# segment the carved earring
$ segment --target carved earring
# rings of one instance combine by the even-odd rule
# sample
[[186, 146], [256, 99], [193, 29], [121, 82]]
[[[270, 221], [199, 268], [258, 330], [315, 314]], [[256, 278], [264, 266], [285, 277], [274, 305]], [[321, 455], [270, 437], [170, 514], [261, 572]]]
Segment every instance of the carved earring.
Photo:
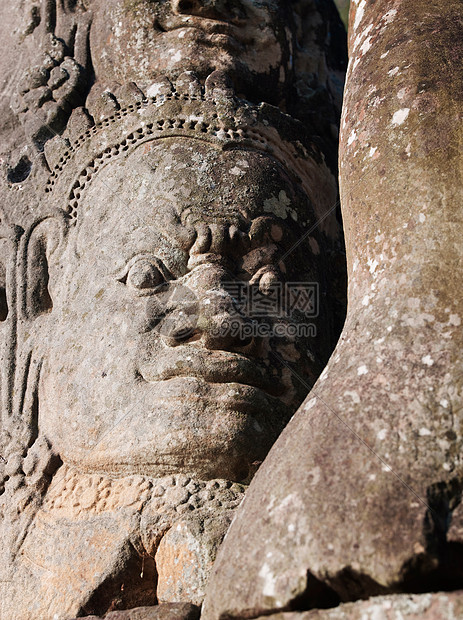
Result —
[[27, 299], [27, 310], [30, 318], [35, 318], [52, 310], [53, 304], [48, 286], [49, 282], [49, 271], [48, 260], [46, 250], [46, 241], [41, 235], [37, 238], [31, 237], [28, 253], [27, 278], [28, 286], [26, 291]]
[[50, 287], [50, 274], [49, 261], [61, 245], [64, 235], [63, 224], [58, 217], [50, 217], [39, 223], [30, 233], [26, 247], [26, 261], [24, 278], [25, 290], [26, 314], [30, 319], [34, 319], [41, 315], [50, 313], [54, 307]]

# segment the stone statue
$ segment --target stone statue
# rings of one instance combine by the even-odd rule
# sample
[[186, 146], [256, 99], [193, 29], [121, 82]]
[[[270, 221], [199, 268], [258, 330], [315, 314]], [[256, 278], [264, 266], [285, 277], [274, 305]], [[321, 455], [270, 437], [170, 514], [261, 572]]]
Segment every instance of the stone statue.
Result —
[[[5, 455], [4, 532], [6, 550], [3, 605], [4, 617], [15, 617], [21, 595], [20, 617], [67, 617], [180, 599], [200, 603], [213, 557], [248, 481], [326, 363], [336, 337], [336, 260], [340, 229], [335, 215], [336, 183], [321, 154], [301, 125], [269, 105], [254, 106], [236, 97], [223, 73], [211, 73], [204, 87], [192, 72], [180, 75], [174, 88], [166, 78], [150, 85], [150, 96], [131, 86], [108, 98], [116, 105], [109, 117], [78, 109], [71, 114], [66, 132], [45, 143], [41, 162], [22, 185], [35, 199], [21, 227], [4, 224], [8, 256], [4, 261], [2, 396], [5, 407], [2, 422]], [[318, 308], [299, 307], [298, 295], [309, 282], [317, 285]], [[244, 307], [238, 286], [245, 289]]]
[[1, 416], [2, 618], [65, 618], [179, 601], [201, 604], [213, 560], [247, 484], [321, 372], [335, 344], [343, 317], [343, 263], [341, 229], [336, 210], [335, 147], [343, 57], [323, 34], [340, 26], [331, 3], [322, 10], [306, 0], [295, 3], [209, 0], [157, 2], [153, 1], [26, 1], [7, 16], [24, 66], [2, 129], [10, 151], [3, 157], [4, 181], [0, 188], [0, 306]]
[[[186, 70], [194, 71], [202, 81], [215, 70], [225, 70], [234, 83], [238, 94], [255, 103], [266, 101], [299, 118], [320, 142], [331, 169], [336, 169], [337, 131], [345, 69], [345, 34], [332, 0], [319, 4], [309, 0], [267, 0], [260, 2], [253, 0], [113, 0], [106, 2], [95, 0], [26, 0], [4, 8], [2, 37], [10, 46], [0, 65], [6, 84], [0, 106], [2, 117], [0, 128], [5, 144], [3, 154], [11, 181], [20, 182], [26, 177], [36, 150], [42, 151], [45, 142], [65, 128], [73, 109], [84, 104], [97, 118], [99, 113], [108, 116], [116, 104], [113, 95], [132, 82], [148, 95], [155, 94], [148, 89], [161, 75], [175, 81]], [[35, 149], [24, 146], [24, 132]]]
[[343, 333], [329, 362], [306, 401], [288, 425], [254, 479], [213, 569], [202, 617], [281, 617], [278, 612], [293, 610], [287, 619], [392, 618], [428, 619], [462, 617], [462, 417], [461, 316], [462, 245], [459, 241], [462, 223], [461, 137], [463, 78], [461, 58], [462, 14], [461, 2], [436, 2], [431, 13], [427, 2], [369, 1], [354, 1], [351, 12], [350, 53], [340, 146], [340, 173], [349, 275], [349, 308]]

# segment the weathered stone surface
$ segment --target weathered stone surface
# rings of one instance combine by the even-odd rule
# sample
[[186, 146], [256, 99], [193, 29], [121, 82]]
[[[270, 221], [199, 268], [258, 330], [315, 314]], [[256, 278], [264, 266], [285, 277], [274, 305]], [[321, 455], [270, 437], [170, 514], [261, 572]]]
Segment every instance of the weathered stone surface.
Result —
[[[191, 2], [154, 2], [112, 0], [92, 4], [93, 20], [90, 36], [91, 49], [94, 53], [93, 64], [97, 81], [135, 82], [143, 88], [149, 88], [159, 75], [166, 75], [174, 81], [188, 68], [204, 79], [214, 70], [224, 70], [234, 82], [238, 93], [255, 102], [264, 101], [283, 106], [298, 117], [300, 113], [308, 120], [317, 114], [317, 121], [336, 123], [332, 110], [333, 102], [340, 107], [345, 66], [344, 35], [333, 1], [329, 0], [319, 4], [304, 0], [289, 3], [282, 0], [242, 0], [232, 3], [198, 0]], [[318, 127], [317, 134], [326, 133]]]
[[217, 553], [217, 549], [229, 528], [233, 512], [228, 513], [220, 521], [210, 515], [199, 514], [195, 517], [179, 521], [163, 538], [159, 546], [155, 557], [158, 568], [157, 595], [159, 601], [179, 601], [186, 600], [196, 604], [201, 604], [203, 600], [208, 577]]
[[316, 610], [305, 612], [290, 612], [264, 616], [259, 619], [268, 618], [272, 620], [401, 620], [405, 619], [412, 620], [461, 620], [463, 616], [463, 592], [440, 593], [429, 593], [418, 595], [393, 595], [376, 597], [365, 601], [343, 604], [334, 609]]
[[[184, 603], [165, 603], [160, 605], [149, 607], [138, 607], [130, 610], [110, 612], [104, 616], [105, 620], [198, 620], [200, 615], [200, 609], [192, 604]], [[99, 616], [86, 616], [83, 620], [102, 620]]]
[[[23, 0], [0, 25], [18, 63], [6, 69], [7, 82], [13, 86], [3, 130], [7, 136], [0, 188], [0, 390], [1, 404], [0, 483], [2, 618], [57, 620], [179, 600], [201, 602], [208, 573], [233, 511], [270, 447], [323, 368], [335, 343], [343, 313], [341, 228], [334, 209], [337, 192], [334, 159], [343, 60], [342, 41], [328, 35], [341, 27], [332, 4], [209, 0], [151, 2]], [[268, 103], [276, 103], [304, 121], [305, 127]]]
[[210, 620], [225, 612], [239, 617], [300, 604], [311, 606], [389, 592], [461, 587], [461, 488], [462, 409], [461, 316], [462, 247], [459, 240], [462, 226], [462, 158], [457, 146], [461, 141], [463, 86], [461, 2], [457, 2], [411, 3], [395, 0], [375, 2], [356, 1], [352, 15], [351, 55], [342, 125], [341, 156], [341, 182], [350, 280], [348, 317], [339, 344], [309, 398], [285, 430], [259, 472], [219, 554], [206, 598], [204, 618]]
[[[17, 180], [23, 175], [16, 169], [22, 156], [33, 157], [35, 147], [42, 148], [43, 143], [64, 129], [74, 106], [84, 105], [90, 86], [98, 95], [114, 83], [123, 84], [133, 81], [146, 90], [164, 74], [175, 80], [185, 71], [195, 71], [204, 80], [214, 69], [226, 70], [235, 82], [239, 93], [254, 102], [265, 101], [279, 105], [311, 126], [325, 143], [331, 166], [335, 166], [338, 122], [346, 64], [344, 32], [332, 0], [318, 4], [308, 0], [299, 0], [290, 4], [281, 0], [238, 0], [231, 5], [218, 0], [196, 0], [192, 2], [133, 0], [76, 0], [68, 2], [26, 0], [20, 3], [4, 3], [0, 8], [0, 32], [4, 46], [0, 68], [4, 77], [1, 106], [2, 118], [0, 128], [3, 143], [0, 152]], [[36, 146], [25, 150], [24, 133]]]
[[[4, 422], [8, 468], [2, 499], [9, 557], [5, 558], [5, 580], [11, 582], [3, 599], [5, 617], [14, 617], [19, 591], [30, 592], [21, 598], [23, 618], [65, 616], [154, 603], [159, 579], [160, 600], [202, 600], [208, 570], [243, 488], [228, 481], [248, 481], [322, 368], [334, 342], [334, 288], [323, 284], [320, 309], [291, 307], [292, 300], [279, 283], [321, 282], [338, 268], [325, 259], [338, 247], [339, 227], [332, 209], [336, 194], [336, 183], [318, 148], [305, 136], [302, 126], [268, 105], [253, 106], [235, 97], [219, 73], [211, 75], [200, 95], [171, 87], [170, 93], [136, 101], [118, 109], [76, 137], [74, 128], [48, 143], [45, 152], [51, 172], [37, 168], [23, 186], [42, 185], [43, 192], [24, 234], [12, 238], [12, 258], [6, 265], [17, 277], [17, 298], [6, 283], [9, 310], [4, 330], [14, 330], [14, 340], [5, 339], [4, 391], [10, 412]], [[174, 572], [172, 546], [185, 550], [172, 531], [187, 512], [204, 509], [200, 520], [187, 526], [195, 541], [196, 557], [184, 552]], [[265, 314], [265, 330], [257, 330], [253, 307], [236, 289], [236, 281], [269, 303], [276, 292], [278, 309]], [[321, 217], [324, 225], [304, 237], [305, 231]], [[311, 330], [294, 330], [295, 325], [305, 326], [309, 317]], [[293, 256], [288, 264], [281, 259], [290, 249]]]
[[[156, 603], [158, 575], [166, 575], [168, 560], [155, 554], [160, 542], [178, 522], [184, 523], [187, 515], [190, 522], [195, 520], [202, 526], [207, 523], [207, 533], [197, 534], [195, 552], [202, 565], [200, 574], [188, 574], [183, 581], [183, 597], [173, 596], [168, 601], [191, 600], [189, 593], [195, 591], [196, 599], [201, 603], [208, 566], [203, 559], [205, 554], [212, 563], [216, 547], [221, 541], [230, 521], [229, 514], [242, 498], [243, 486], [224, 481], [196, 482], [183, 476], [168, 477], [154, 481], [145, 475], [112, 479], [99, 475], [83, 475], [75, 469], [64, 466], [57, 471], [20, 551], [20, 558], [10, 576], [13, 582], [2, 596], [4, 618], [11, 611], [18, 610], [17, 600], [21, 600], [25, 619], [29, 610], [38, 610], [33, 613], [67, 618], [81, 608], [87, 615], [91, 611], [101, 614], [108, 609], [126, 609], [142, 603], [148, 605]], [[177, 572], [181, 570], [184, 558], [178, 557]]]

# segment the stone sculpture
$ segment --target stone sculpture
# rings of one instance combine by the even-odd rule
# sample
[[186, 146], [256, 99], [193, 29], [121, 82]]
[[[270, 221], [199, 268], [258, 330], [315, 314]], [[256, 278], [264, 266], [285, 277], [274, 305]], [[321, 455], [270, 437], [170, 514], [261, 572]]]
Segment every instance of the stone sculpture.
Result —
[[[411, 617], [462, 618], [461, 423], [461, 243], [461, 154], [455, 146], [461, 142], [462, 83], [461, 54], [462, 24], [460, 2], [437, 2], [430, 13], [428, 3], [355, 1], [351, 16], [350, 52], [341, 140], [341, 182], [349, 273], [349, 309], [343, 334], [334, 353], [305, 404], [288, 425], [255, 478], [215, 566], [202, 617], [257, 617], [281, 610], [307, 610], [356, 600], [337, 609], [290, 616], [308, 618]], [[459, 592], [409, 597], [394, 593], [436, 592], [441, 589]], [[367, 603], [357, 600], [387, 594]]]
[[40, 4], [26, 3], [30, 10], [28, 22], [22, 34], [24, 38], [33, 34], [38, 29], [36, 55], [32, 64], [25, 70], [18, 83], [14, 85], [14, 94], [11, 100], [11, 109], [19, 118], [28, 139], [41, 150], [44, 143], [65, 127], [72, 110], [84, 101], [90, 78], [90, 59], [88, 41], [91, 19], [91, 15], [72, 2], [57, 3], [52, 1]]
[[[5, 451], [4, 533], [10, 556], [5, 559], [3, 613], [14, 618], [21, 591], [21, 617], [60, 617], [185, 598], [199, 604], [212, 558], [244, 489], [239, 483], [248, 480], [322, 368], [332, 346], [335, 333], [330, 284], [337, 269], [328, 258], [335, 251], [340, 229], [333, 210], [337, 186], [318, 149], [303, 134], [303, 128], [271, 106], [253, 106], [237, 99], [221, 74], [211, 74], [204, 90], [191, 72], [179, 77], [175, 90], [166, 79], [152, 85], [153, 98], [131, 87], [117, 100], [117, 110], [95, 124], [85, 110], [77, 109], [70, 118], [66, 133], [45, 143], [44, 158], [50, 171], [38, 168], [24, 184], [34, 183], [37, 199], [25, 231], [15, 226], [4, 233], [10, 248], [5, 281], [4, 350], [2, 395], [7, 406], [2, 421]], [[276, 338], [222, 333], [224, 321], [234, 319], [244, 327], [248, 319], [224, 285], [235, 280], [249, 282], [249, 288], [268, 296], [283, 275], [290, 282], [318, 282], [322, 288], [322, 310], [313, 322], [319, 336]], [[269, 325], [302, 322], [307, 318], [284, 309]], [[294, 261], [285, 266], [283, 257], [302, 238]], [[179, 570], [171, 556], [186, 555]], [[310, 231], [320, 218], [323, 226]]]
[[2, 59], [0, 67], [5, 76], [5, 85], [0, 107], [2, 118], [0, 128], [5, 146], [2, 154], [7, 164], [10, 181], [19, 182], [27, 176], [34, 153], [24, 144], [24, 134], [40, 150], [48, 139], [65, 128], [72, 110], [83, 104], [93, 112], [109, 116], [116, 105], [113, 95], [132, 81], [147, 94], [150, 86], [162, 75], [175, 80], [186, 70], [194, 71], [202, 81], [216, 69], [226, 70], [239, 95], [255, 103], [265, 101], [276, 105], [303, 121], [307, 128], [323, 142], [323, 149], [331, 167], [336, 168], [337, 130], [345, 68], [345, 34], [332, 2], [315, 3], [310, 0], [298, 0], [290, 3], [277, 0], [238, 0], [231, 2], [219, 0], [196, 0], [185, 2], [174, 0], [112, 0], [106, 3], [95, 0], [27, 0], [4, 8], [0, 27], [8, 51]]
[[[320, 9], [308, 2], [202, 1], [145, 2], [51, 1], [24, 3], [13, 43], [30, 59], [10, 104], [15, 117], [1, 128], [10, 148], [4, 160], [0, 238], [1, 431], [2, 618], [65, 618], [179, 601], [201, 604], [211, 564], [244, 490], [269, 449], [322, 370], [335, 343], [343, 315], [342, 256], [333, 159], [342, 57], [319, 34], [340, 26], [331, 4]], [[309, 311], [304, 296], [308, 284], [315, 283]], [[268, 103], [276, 104], [304, 121], [303, 125]]]

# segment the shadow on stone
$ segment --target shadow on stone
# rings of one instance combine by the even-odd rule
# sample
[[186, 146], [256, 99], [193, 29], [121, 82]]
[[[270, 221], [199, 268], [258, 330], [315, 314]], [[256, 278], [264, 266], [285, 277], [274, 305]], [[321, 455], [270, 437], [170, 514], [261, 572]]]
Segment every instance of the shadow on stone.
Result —
[[334, 608], [343, 603], [351, 603], [373, 597], [395, 594], [421, 594], [429, 592], [451, 592], [463, 589], [463, 544], [454, 542], [444, 545], [440, 551], [439, 558], [431, 553], [420, 553], [405, 564], [402, 571], [403, 577], [401, 581], [389, 587], [382, 586], [366, 574], [359, 573], [348, 566], [341, 571], [327, 584], [308, 573], [307, 588], [304, 593], [295, 598], [284, 611], [301, 612], [316, 609], [327, 609]]
[[118, 572], [110, 575], [92, 595], [88, 601], [82, 607], [78, 616], [83, 616], [94, 614], [101, 616], [113, 611], [128, 610], [135, 607], [156, 605], [157, 601], [156, 597], [157, 575], [154, 559], [149, 556], [142, 559], [132, 547], [127, 553], [128, 557]]
[[0, 322], [4, 322], [7, 319], [8, 315], [8, 306], [6, 293], [6, 289], [0, 285]]
[[31, 162], [27, 156], [22, 156], [16, 165], [8, 170], [7, 177], [9, 183], [19, 183], [24, 181], [29, 175], [31, 171], [32, 166]]
[[289, 607], [289, 611], [298, 611], [307, 610], [315, 608], [324, 609], [332, 608], [337, 606], [341, 603], [341, 599], [335, 590], [325, 583], [318, 579], [309, 572], [307, 573], [307, 587], [305, 592], [293, 599]]
[[398, 587], [398, 591], [405, 593], [421, 594], [427, 592], [449, 591], [461, 590], [463, 587], [463, 543], [452, 542], [444, 545], [440, 551], [439, 558], [428, 555], [423, 553], [409, 561], [404, 567], [404, 579]]

